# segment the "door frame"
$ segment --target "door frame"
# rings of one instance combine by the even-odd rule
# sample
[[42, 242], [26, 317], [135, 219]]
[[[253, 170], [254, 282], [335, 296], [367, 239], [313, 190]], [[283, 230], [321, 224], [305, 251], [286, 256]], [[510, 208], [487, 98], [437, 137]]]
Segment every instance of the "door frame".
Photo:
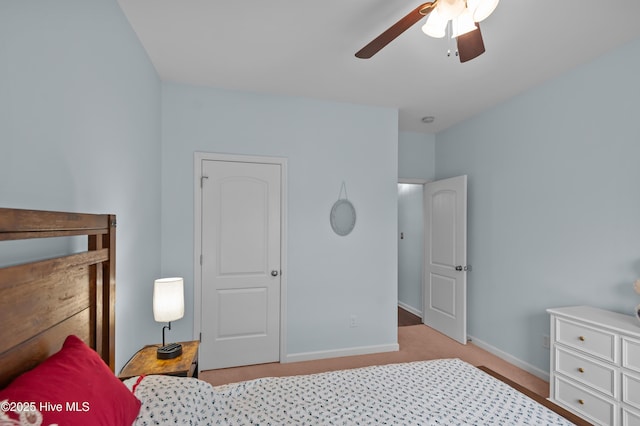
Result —
[[281, 258], [280, 289], [279, 361], [283, 363], [286, 359], [287, 315], [286, 303], [287, 297], [287, 208], [287, 159], [283, 157], [273, 157], [212, 153], [195, 151], [194, 156], [194, 256], [193, 260], [194, 280], [194, 293], [193, 336], [194, 340], [200, 340], [201, 330], [201, 320], [202, 306], [201, 302], [202, 284], [202, 272], [200, 259], [202, 254], [202, 193], [201, 189], [202, 177], [202, 162], [207, 160], [214, 161], [270, 164], [280, 165], [281, 173], [281, 217], [280, 254]]
[[[396, 184], [413, 184], [422, 186], [423, 200], [423, 210], [422, 219], [424, 225], [425, 219], [425, 202], [424, 204], [425, 185], [428, 183], [433, 181], [431, 180], [420, 179], [414, 178], [399, 178]], [[423, 255], [421, 262], [421, 283], [420, 288], [421, 298], [420, 303], [421, 307], [421, 311], [418, 315], [416, 312], [410, 311], [412, 313], [421, 317], [421, 320], [424, 315], [424, 307], [422, 306], [424, 303], [425, 275], [425, 259]], [[424, 229], [423, 236], [423, 241], [426, 241], [426, 229]], [[399, 281], [396, 285], [399, 286]], [[398, 301], [398, 306], [400, 306]], [[398, 228], [398, 232], [400, 231]]]

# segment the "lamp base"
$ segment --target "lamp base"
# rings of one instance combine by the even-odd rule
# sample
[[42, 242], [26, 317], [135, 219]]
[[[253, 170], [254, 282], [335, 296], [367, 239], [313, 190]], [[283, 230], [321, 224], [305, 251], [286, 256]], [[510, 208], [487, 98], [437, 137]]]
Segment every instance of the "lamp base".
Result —
[[159, 347], [157, 350], [157, 359], [172, 359], [177, 357], [181, 355], [183, 351], [182, 349], [182, 345], [177, 343], [173, 343], [165, 346]]

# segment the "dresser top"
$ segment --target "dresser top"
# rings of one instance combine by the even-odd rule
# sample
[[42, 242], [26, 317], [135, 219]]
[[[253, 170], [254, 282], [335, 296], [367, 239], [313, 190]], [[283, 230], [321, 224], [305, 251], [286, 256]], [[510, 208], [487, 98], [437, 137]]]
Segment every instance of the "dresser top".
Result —
[[546, 310], [548, 313], [554, 315], [576, 320], [602, 327], [606, 327], [615, 331], [632, 335], [636, 337], [640, 337], [640, 322], [636, 317], [606, 310], [589, 306], [572, 306], [568, 307], [552, 308]]

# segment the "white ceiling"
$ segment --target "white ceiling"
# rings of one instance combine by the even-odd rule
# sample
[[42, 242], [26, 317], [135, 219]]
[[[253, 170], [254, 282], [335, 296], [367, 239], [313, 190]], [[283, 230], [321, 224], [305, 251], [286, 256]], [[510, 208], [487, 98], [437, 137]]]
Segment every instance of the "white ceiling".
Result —
[[[481, 24], [487, 53], [465, 64], [445, 54], [455, 43], [445, 39], [432, 39], [421, 32], [422, 20], [369, 60], [355, 58], [354, 53], [421, 3], [402, 0], [200, 0], [118, 0], [163, 81], [168, 81], [264, 93], [299, 96], [361, 104], [400, 108], [400, 131], [437, 132], [472, 116], [525, 90], [590, 60], [617, 46], [640, 36], [640, 0], [502, 0], [495, 12]], [[421, 122], [422, 116], [436, 116], [435, 122], [427, 125]]]

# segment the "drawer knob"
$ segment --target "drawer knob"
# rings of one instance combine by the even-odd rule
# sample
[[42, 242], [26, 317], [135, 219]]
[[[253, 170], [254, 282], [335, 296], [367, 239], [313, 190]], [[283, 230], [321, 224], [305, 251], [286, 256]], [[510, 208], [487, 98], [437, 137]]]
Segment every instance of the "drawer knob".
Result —
[[580, 399], [578, 401], [579, 404], [583, 405], [585, 404], [584, 400]]
[[579, 336], [579, 340], [581, 341], [585, 341], [585, 337], [583, 336]]
[[580, 373], [584, 373], [585, 370], [583, 369], [585, 368], [579, 367], [578, 370]]

